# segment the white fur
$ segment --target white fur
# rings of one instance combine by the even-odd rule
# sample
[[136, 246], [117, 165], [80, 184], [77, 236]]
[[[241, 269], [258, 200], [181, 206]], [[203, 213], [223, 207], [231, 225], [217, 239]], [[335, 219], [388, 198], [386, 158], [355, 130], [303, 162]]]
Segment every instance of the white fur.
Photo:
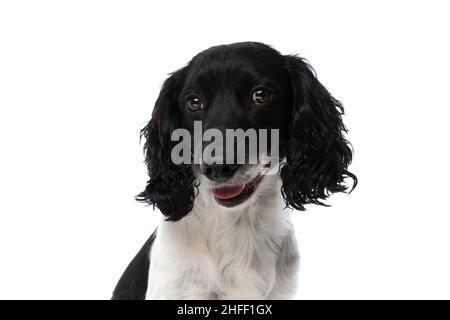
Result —
[[151, 252], [151, 263], [149, 271], [149, 283], [146, 299], [291, 299], [296, 291], [296, 278], [299, 260], [296, 242], [289, 211], [283, 209], [284, 203], [280, 193], [281, 183], [277, 174], [264, 177], [254, 194], [242, 204], [233, 208], [226, 208], [216, 203], [210, 191], [208, 181], [202, 177], [192, 213], [177, 222], [161, 222]]

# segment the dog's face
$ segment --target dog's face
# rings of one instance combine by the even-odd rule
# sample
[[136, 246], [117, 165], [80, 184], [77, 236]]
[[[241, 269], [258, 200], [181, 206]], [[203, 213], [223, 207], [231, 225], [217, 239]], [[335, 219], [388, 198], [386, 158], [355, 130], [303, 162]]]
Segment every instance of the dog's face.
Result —
[[[202, 150], [195, 155], [199, 157], [192, 168], [196, 178], [208, 187], [203, 189], [211, 192], [216, 202], [225, 207], [233, 207], [248, 203], [248, 199], [253, 195], [264, 177], [264, 173], [271, 162], [269, 157], [261, 158], [257, 156], [257, 163], [250, 164], [248, 139], [244, 145], [233, 144], [233, 161], [226, 161], [227, 154], [226, 145], [230, 138], [226, 134], [227, 129], [246, 131], [253, 128], [258, 134], [260, 129], [278, 129], [280, 134], [281, 147], [285, 156], [285, 145], [288, 139], [287, 128], [289, 124], [292, 96], [289, 79], [284, 70], [284, 58], [269, 47], [253, 46], [238, 46], [232, 47], [222, 46], [215, 47], [200, 54], [191, 61], [181, 89], [179, 93], [177, 107], [181, 117], [180, 125], [194, 135], [194, 121], [201, 121], [203, 131], [214, 129], [221, 133], [223, 137], [221, 155], [217, 155], [207, 164], [204, 158], [204, 152], [211, 144], [206, 141], [201, 144]], [[238, 163], [237, 157], [240, 152], [245, 153], [243, 163]], [[263, 138], [257, 134], [255, 143]]]
[[[274, 147], [269, 140], [267, 156], [257, 155], [257, 162], [251, 164], [248, 145], [240, 149], [234, 145], [231, 158], [226, 157], [230, 150], [226, 144], [227, 140], [226, 129], [255, 129], [259, 146], [261, 129], [278, 130], [277, 160], [284, 159], [277, 171], [283, 185], [281, 191], [288, 206], [302, 210], [307, 203], [322, 204], [321, 200], [326, 199], [328, 194], [345, 190], [344, 177], [349, 175], [356, 183], [356, 178], [346, 170], [351, 160], [351, 151], [343, 135], [345, 128], [341, 119], [342, 107], [317, 80], [310, 68], [302, 59], [292, 56], [284, 56], [268, 46], [258, 43], [238, 43], [208, 49], [195, 56], [188, 65], [172, 74], [164, 84], [149, 123], [142, 131], [145, 138], [146, 161], [150, 178], [146, 190], [137, 198], [156, 206], [171, 220], [178, 220], [191, 211], [199, 183], [208, 184], [208, 189], [219, 204], [225, 207], [245, 205], [258, 188], [267, 170], [273, 163], [272, 151]], [[222, 154], [204, 162], [204, 152], [210, 143], [204, 141], [200, 144], [201, 152], [195, 152], [194, 143], [191, 148], [193, 164], [175, 164], [170, 157], [175, 142], [170, 139], [175, 129], [185, 129], [194, 136], [196, 120], [201, 123], [203, 132], [212, 129], [224, 135]], [[237, 154], [244, 153], [244, 163], [237, 162]]]

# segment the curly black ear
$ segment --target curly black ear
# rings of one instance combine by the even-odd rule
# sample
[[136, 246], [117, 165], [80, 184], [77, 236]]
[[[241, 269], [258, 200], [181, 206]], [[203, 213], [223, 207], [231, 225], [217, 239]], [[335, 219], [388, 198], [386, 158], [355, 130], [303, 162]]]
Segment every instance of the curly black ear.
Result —
[[298, 210], [305, 210], [304, 205], [308, 203], [325, 205], [322, 201], [328, 198], [330, 194], [337, 192], [343, 192], [347, 190], [345, 178], [349, 177], [353, 182], [352, 191], [358, 182], [356, 176], [346, 170], [352, 159], [352, 152], [349, 142], [343, 137], [347, 130], [342, 121], [343, 108], [341, 103], [333, 97], [317, 79], [313, 70], [303, 59], [295, 56], [285, 56], [286, 62], [286, 67], [292, 86], [292, 95], [293, 105], [291, 122], [289, 132], [288, 150], [286, 156], [286, 163], [282, 166], [280, 174], [283, 183], [282, 193], [287, 205]]
[[144, 146], [145, 160], [148, 170], [149, 179], [145, 190], [136, 197], [137, 200], [158, 207], [162, 213], [166, 216], [168, 221], [175, 221], [179, 220], [189, 213], [192, 209], [195, 196], [194, 175], [189, 164], [175, 165], [170, 158], [172, 148], [175, 142], [171, 142], [171, 135], [174, 130], [179, 128], [180, 118], [179, 111], [177, 106], [179, 93], [183, 84], [186, 68], [183, 68], [172, 74], [164, 83], [159, 96], [155, 104], [151, 119], [147, 125], [141, 130], [141, 137], [144, 137], [146, 141]]

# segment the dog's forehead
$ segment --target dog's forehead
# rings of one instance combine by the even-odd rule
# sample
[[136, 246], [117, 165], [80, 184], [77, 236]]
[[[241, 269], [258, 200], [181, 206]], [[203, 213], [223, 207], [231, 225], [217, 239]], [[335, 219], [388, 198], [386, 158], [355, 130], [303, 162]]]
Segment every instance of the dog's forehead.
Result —
[[265, 78], [276, 78], [282, 76], [284, 67], [284, 58], [277, 51], [267, 46], [252, 43], [250, 44], [243, 44], [214, 47], [200, 53], [192, 59], [189, 65], [189, 75], [187, 81], [191, 83], [200, 83], [205, 82], [211, 84], [212, 79], [228, 79], [235, 80], [244, 79], [248, 81], [252, 79]]

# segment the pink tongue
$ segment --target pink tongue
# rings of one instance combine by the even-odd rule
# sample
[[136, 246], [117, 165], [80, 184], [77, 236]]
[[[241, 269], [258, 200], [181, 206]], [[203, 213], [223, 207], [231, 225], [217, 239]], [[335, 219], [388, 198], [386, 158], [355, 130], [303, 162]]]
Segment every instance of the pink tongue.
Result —
[[244, 184], [236, 186], [228, 187], [213, 188], [212, 191], [215, 197], [218, 199], [226, 200], [237, 196], [242, 193], [245, 187], [245, 184]]

